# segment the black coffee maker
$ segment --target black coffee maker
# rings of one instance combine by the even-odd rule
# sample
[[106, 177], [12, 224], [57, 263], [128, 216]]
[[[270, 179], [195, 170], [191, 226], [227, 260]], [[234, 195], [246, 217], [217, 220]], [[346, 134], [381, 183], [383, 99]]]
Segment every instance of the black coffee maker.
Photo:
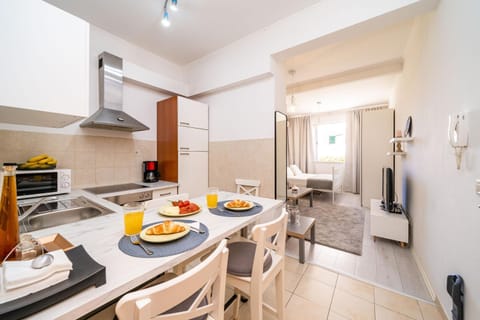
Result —
[[157, 182], [159, 178], [158, 165], [158, 161], [144, 161], [143, 164], [143, 182]]

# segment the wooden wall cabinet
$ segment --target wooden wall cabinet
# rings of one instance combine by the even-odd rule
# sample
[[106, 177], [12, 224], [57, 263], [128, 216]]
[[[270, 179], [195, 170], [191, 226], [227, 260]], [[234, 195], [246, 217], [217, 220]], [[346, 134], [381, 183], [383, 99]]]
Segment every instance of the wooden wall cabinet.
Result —
[[208, 105], [182, 97], [175, 96], [157, 103], [157, 158], [159, 165], [160, 179], [168, 181], [177, 182], [179, 185], [179, 193], [189, 193], [189, 197], [193, 197], [205, 194], [208, 188]]

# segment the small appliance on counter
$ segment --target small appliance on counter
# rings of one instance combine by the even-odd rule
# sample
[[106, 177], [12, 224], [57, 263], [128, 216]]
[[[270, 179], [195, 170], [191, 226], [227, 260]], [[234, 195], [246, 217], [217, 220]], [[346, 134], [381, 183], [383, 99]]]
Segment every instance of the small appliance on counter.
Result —
[[143, 182], [147, 182], [148, 183], [153, 182], [157, 182], [159, 179], [158, 165], [158, 161], [144, 161], [143, 164]]

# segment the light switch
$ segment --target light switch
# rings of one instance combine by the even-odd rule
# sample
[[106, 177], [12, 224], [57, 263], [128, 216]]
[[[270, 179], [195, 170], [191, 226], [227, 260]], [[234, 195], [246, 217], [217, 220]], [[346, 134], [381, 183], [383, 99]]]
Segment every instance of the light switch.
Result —
[[476, 192], [479, 196], [480, 194], [480, 179], [477, 179], [476, 182]]

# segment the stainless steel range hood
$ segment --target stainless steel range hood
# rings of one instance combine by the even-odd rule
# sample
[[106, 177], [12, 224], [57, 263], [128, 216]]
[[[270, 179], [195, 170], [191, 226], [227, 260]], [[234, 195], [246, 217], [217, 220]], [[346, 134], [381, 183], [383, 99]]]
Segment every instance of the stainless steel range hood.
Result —
[[81, 123], [79, 127], [127, 131], [131, 132], [138, 131], [149, 130], [149, 128], [126, 113], [122, 111], [123, 99], [123, 63], [122, 59], [104, 51], [99, 57], [99, 109], [92, 115]]

